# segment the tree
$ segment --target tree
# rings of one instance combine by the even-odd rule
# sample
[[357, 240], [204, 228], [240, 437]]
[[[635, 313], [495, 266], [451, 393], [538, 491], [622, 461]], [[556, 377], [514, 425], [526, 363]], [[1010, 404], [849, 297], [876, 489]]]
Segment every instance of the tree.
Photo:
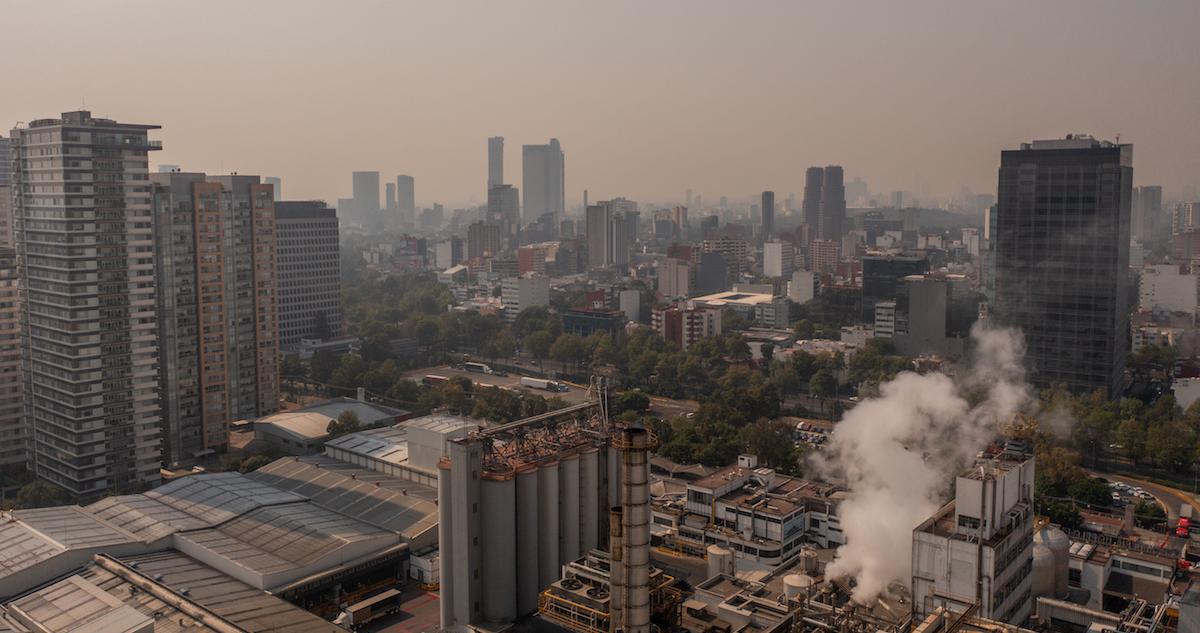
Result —
[[760, 345], [760, 354], [765, 365], [769, 366], [774, 357], [775, 345], [769, 342], [767, 342]]
[[283, 377], [300, 377], [305, 375], [305, 365], [296, 354], [287, 354], [281, 362], [280, 371]]
[[1138, 419], [1128, 418], [1121, 421], [1116, 428], [1113, 437], [1114, 442], [1135, 465], [1144, 455], [1146, 432], [1144, 424]]
[[554, 339], [548, 330], [540, 330], [527, 335], [524, 340], [524, 346], [527, 351], [535, 357], [541, 369], [543, 360], [548, 357]]
[[72, 499], [70, 493], [64, 489], [43, 480], [36, 480], [22, 486], [18, 491], [14, 503], [14, 507], [20, 509], [41, 508], [68, 504]]
[[1085, 476], [1076, 479], [1068, 485], [1068, 494], [1077, 502], [1093, 506], [1109, 506], [1112, 500], [1111, 491], [1105, 483], [1099, 479]]
[[335, 419], [331, 420], [327, 426], [327, 441], [348, 434], [362, 430], [362, 425], [357, 415], [351, 410], [345, 410]]
[[549, 350], [550, 357], [562, 364], [564, 368], [569, 363], [576, 366], [580, 363], [583, 355], [583, 343], [582, 339], [579, 335], [570, 333], [565, 333], [558, 336]]
[[249, 457], [241, 461], [238, 468], [238, 472], [245, 474], [256, 470], [274, 461], [270, 456], [262, 454], [258, 454]]
[[320, 349], [315, 352], [310, 364], [310, 374], [312, 378], [318, 382], [325, 383], [329, 382], [335, 369], [338, 367], [339, 361], [336, 355], [330, 351], [325, 349]]
[[800, 451], [796, 448], [792, 437], [793, 429], [790, 424], [782, 420], [773, 420], [761, 419], [742, 428], [739, 434], [739, 442], [743, 451], [757, 456], [761, 464], [775, 469], [784, 474], [798, 475], [800, 470]]
[[821, 369], [814, 374], [809, 382], [809, 391], [812, 396], [822, 399], [830, 397], [834, 394], [837, 385], [836, 380], [832, 374], [826, 369]]
[[643, 393], [639, 390], [625, 391], [618, 395], [615, 401], [615, 409], [614, 414], [619, 414], [627, 411], [631, 411], [639, 413], [648, 409], [650, 405], [650, 399]]

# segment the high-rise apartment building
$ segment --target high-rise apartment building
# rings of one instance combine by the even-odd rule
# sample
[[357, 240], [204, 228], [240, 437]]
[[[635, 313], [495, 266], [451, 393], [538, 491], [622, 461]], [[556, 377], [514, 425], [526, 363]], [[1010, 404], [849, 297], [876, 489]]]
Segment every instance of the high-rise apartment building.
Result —
[[177, 172], [150, 176], [154, 186], [155, 266], [159, 287], [160, 390], [164, 420], [164, 457], [168, 463], [181, 463], [210, 451], [222, 451], [228, 444], [230, 421], [256, 418], [278, 409], [280, 331], [276, 213], [272, 186], [260, 182], [259, 176], [208, 176], [202, 173]]
[[357, 171], [352, 173], [352, 196], [355, 216], [352, 221], [363, 223], [368, 223], [376, 219], [380, 210], [380, 177], [379, 172], [371, 171]]
[[339, 338], [342, 334], [339, 222], [336, 211], [320, 201], [282, 201], [275, 204], [275, 217], [278, 253], [280, 350], [291, 351], [304, 338]]
[[760, 237], [764, 240], [769, 240], [774, 232], [775, 206], [775, 193], [772, 191], [763, 191], [761, 195], [761, 233]]
[[523, 145], [523, 223], [530, 223], [536, 221], [544, 214], [553, 214], [553, 226], [557, 226], [565, 211], [565, 158], [558, 140], [552, 138], [547, 145]]
[[28, 428], [23, 419], [22, 400], [22, 378], [20, 358], [20, 324], [19, 293], [15, 251], [9, 247], [0, 245], [0, 467], [27, 463], [29, 459]]
[[148, 179], [148, 152], [162, 147], [147, 134], [159, 126], [119, 123], [76, 110], [51, 119], [39, 119], [13, 131], [16, 242], [22, 294], [21, 317], [25, 418], [31, 432], [32, 466], [36, 475], [84, 498], [132, 490], [158, 479], [161, 462], [161, 421], [158, 397], [158, 344], [151, 185]]
[[1058, 383], [1077, 393], [1102, 389], [1115, 397], [1121, 393], [1128, 331], [1128, 271], [1132, 185], [1132, 147], [1075, 135], [1064, 139], [1024, 143], [1019, 150], [1002, 151], [994, 239], [996, 267], [994, 313], [997, 321], [1023, 330], [1032, 381], [1041, 388]]
[[846, 206], [843, 169], [839, 166], [826, 166], [823, 171], [823, 180], [821, 190], [820, 213], [820, 238], [839, 242], [845, 231]]
[[396, 178], [397, 200], [397, 212], [399, 216], [399, 224], [408, 225], [413, 225], [416, 221], [415, 192], [415, 182], [413, 177], [408, 175], [401, 175]]
[[11, 203], [11, 171], [13, 167], [11, 152], [11, 140], [0, 136], [0, 246], [6, 246], [15, 248], [14, 235], [14, 221]]
[[588, 206], [586, 210], [585, 227], [588, 251], [588, 264], [591, 269], [604, 268], [613, 265], [614, 239], [614, 221], [612, 207], [607, 201]]
[[500, 136], [496, 136], [488, 138], [488, 178], [487, 185], [489, 190], [494, 187], [504, 184], [503, 165], [504, 138]]

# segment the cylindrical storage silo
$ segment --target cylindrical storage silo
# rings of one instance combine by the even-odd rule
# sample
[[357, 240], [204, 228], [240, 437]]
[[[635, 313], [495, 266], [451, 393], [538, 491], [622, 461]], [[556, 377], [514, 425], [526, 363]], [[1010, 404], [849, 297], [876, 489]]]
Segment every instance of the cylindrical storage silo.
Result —
[[1032, 582], [1031, 592], [1034, 599], [1041, 597], [1054, 598], [1054, 557], [1051, 549], [1041, 542], [1034, 542], [1033, 549]]
[[582, 452], [580, 456], [580, 554], [584, 555], [589, 551], [599, 546], [600, 521], [599, 478], [598, 450], [594, 447], [590, 447]]
[[537, 465], [525, 464], [516, 470], [516, 556], [517, 608], [519, 616], [530, 614], [537, 610], [538, 595], [542, 588], [539, 582], [538, 525], [539, 521], [538, 474]]
[[[441, 573], [448, 580], [454, 568], [454, 558], [452, 549], [453, 519], [451, 515], [452, 504], [450, 468], [450, 461], [444, 458], [438, 462], [438, 517], [439, 561]], [[446, 629], [453, 625], [453, 607], [452, 582], [441, 582], [439, 586], [439, 596], [441, 628]]]
[[730, 550], [716, 544], [708, 545], [706, 550], [707, 562], [707, 574], [709, 578], [722, 574], [733, 577], [733, 555]]
[[560, 564], [579, 559], [580, 529], [580, 462], [578, 453], [571, 453], [561, 457], [559, 464], [559, 498], [560, 542], [559, 546]]
[[538, 496], [540, 501], [538, 505], [538, 569], [539, 587], [546, 587], [560, 577], [559, 539], [559, 490], [559, 470], [557, 461], [553, 460], [541, 464], [538, 471]]
[[1052, 598], [1065, 598], [1069, 590], [1069, 556], [1071, 545], [1069, 537], [1060, 529], [1052, 525], [1046, 525], [1038, 530], [1034, 537], [1035, 547], [1039, 542], [1048, 548], [1053, 557], [1052, 571], [1053, 575]]
[[789, 574], [784, 576], [783, 581], [785, 597], [789, 600], [796, 600], [800, 598], [809, 596], [816, 583], [815, 579], [810, 576], [802, 574]]
[[610, 446], [606, 452], [608, 487], [608, 498], [607, 503], [611, 506], [621, 505], [622, 501], [620, 483], [620, 452], [616, 447]]
[[481, 496], [480, 513], [486, 526], [481, 535], [481, 581], [482, 597], [481, 606], [483, 616], [487, 621], [505, 623], [514, 621], [517, 615], [516, 598], [516, 510], [515, 481], [512, 471], [498, 473], [485, 472], [481, 479]]
[[811, 547], [805, 547], [798, 553], [799, 563], [799, 568], [804, 574], [816, 576], [819, 571], [819, 557], [817, 551]]

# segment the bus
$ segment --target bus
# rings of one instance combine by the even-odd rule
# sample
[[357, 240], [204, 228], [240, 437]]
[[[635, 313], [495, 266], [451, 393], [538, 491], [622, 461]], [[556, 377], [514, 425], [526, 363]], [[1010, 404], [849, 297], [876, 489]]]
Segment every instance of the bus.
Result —
[[475, 373], [492, 374], [493, 372], [491, 368], [487, 364], [476, 362], [465, 362], [462, 367], [467, 371]]
[[424, 376], [422, 383], [427, 386], [437, 386], [446, 383], [449, 379], [445, 376], [435, 375], [432, 374]]

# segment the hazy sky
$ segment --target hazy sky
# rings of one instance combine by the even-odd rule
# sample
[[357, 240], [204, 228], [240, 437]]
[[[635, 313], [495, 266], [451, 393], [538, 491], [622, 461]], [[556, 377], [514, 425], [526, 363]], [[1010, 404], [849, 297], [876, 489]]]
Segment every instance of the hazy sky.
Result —
[[520, 145], [559, 138], [566, 154], [568, 205], [576, 203], [585, 187], [593, 198], [681, 199], [687, 186], [714, 202], [717, 196], [742, 197], [766, 188], [800, 194], [808, 164], [840, 164], [879, 191], [920, 187], [929, 192], [994, 191], [1000, 150], [1026, 140], [1082, 131], [1135, 144], [1135, 180], [1166, 185], [1169, 194], [1200, 181], [1200, 1], [1045, 1], [713, 2], [435, 1], [26, 1], [0, 0], [0, 72], [6, 79], [0, 97], [0, 127], [76, 109], [84, 102], [95, 115], [163, 126], [158, 161], [191, 169], [280, 175], [287, 199], [348, 196], [351, 170], [381, 170], [385, 182], [401, 172], [415, 176], [418, 203], [485, 200], [487, 136], [506, 137], [506, 180], [520, 186]]

